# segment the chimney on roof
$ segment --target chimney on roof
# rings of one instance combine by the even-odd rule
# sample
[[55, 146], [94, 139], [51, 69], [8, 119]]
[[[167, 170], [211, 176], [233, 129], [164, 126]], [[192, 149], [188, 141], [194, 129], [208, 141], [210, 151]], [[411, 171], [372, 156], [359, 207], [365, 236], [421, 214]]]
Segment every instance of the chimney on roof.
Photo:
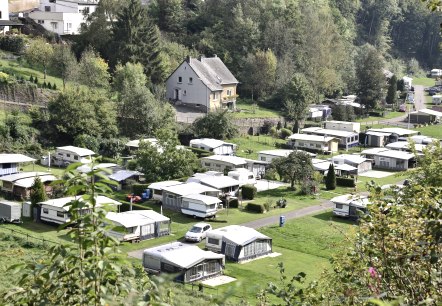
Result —
[[190, 64], [191, 60], [191, 58], [189, 54], [186, 58], [186, 62]]
[[200, 60], [198, 61], [203, 61], [201, 60], [205, 59], [205, 55], [200, 55], [198, 59]]

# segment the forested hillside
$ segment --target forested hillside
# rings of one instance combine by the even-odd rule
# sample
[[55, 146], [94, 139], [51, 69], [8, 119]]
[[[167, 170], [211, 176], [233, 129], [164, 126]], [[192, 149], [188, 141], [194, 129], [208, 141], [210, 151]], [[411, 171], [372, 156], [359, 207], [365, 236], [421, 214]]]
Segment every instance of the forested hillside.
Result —
[[[162, 33], [158, 45], [162, 72], [154, 78], [154, 83], [161, 84], [164, 79], [179, 63], [188, 54], [218, 55], [241, 81], [240, 96], [269, 102], [273, 93], [281, 92], [297, 73], [305, 77], [319, 99], [322, 95], [331, 96], [355, 91], [356, 85], [356, 63], [366, 52], [367, 44], [373, 45], [383, 62], [381, 66], [399, 75], [423, 73], [420, 67], [427, 70], [440, 65], [439, 34], [440, 14], [432, 12], [419, 0], [387, 0], [383, 1], [361, 0], [318, 0], [312, 1], [290, 0], [185, 0], [154, 0], [149, 2], [148, 13], [153, 21], [144, 23], [154, 31], [157, 26]], [[121, 53], [114, 51], [120, 41], [128, 41], [123, 32], [111, 35], [111, 30], [106, 21], [106, 17], [114, 17], [121, 9], [121, 1], [111, 0], [101, 0], [101, 9], [93, 16], [76, 43], [76, 51], [79, 55], [89, 44], [95, 49], [114, 67], [121, 58]]]

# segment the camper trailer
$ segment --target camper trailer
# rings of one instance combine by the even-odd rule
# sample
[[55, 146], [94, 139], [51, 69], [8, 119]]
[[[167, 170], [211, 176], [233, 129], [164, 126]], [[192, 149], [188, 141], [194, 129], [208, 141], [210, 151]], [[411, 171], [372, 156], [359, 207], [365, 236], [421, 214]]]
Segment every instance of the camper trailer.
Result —
[[120, 241], [139, 241], [162, 236], [170, 234], [170, 219], [152, 210], [135, 210], [120, 213], [110, 212], [107, 213], [106, 217], [114, 226], [106, 233]]
[[345, 194], [347, 195], [343, 195], [335, 197], [330, 200], [334, 205], [333, 211], [333, 215], [353, 219], [358, 219], [359, 215], [358, 211], [362, 211], [364, 214], [367, 210], [367, 205], [370, 204], [369, 200], [367, 196], [354, 195], [350, 194]]
[[1, 201], [0, 202], [0, 222], [2, 222], [21, 223], [21, 204], [19, 203], [8, 201], [3, 200]]
[[432, 104], [436, 105], [440, 105], [442, 101], [442, 95], [433, 95], [432, 98]]
[[149, 185], [148, 188], [152, 190], [152, 199], [157, 201], [162, 202], [163, 198], [163, 190], [164, 188], [177, 185], [182, 184], [182, 182], [176, 181], [163, 181], [161, 182], [156, 182]]
[[215, 217], [217, 212], [220, 207], [221, 200], [217, 197], [209, 196], [198, 194], [191, 194], [183, 197], [182, 200], [182, 204], [181, 209], [182, 213], [188, 215], [201, 218], [206, 218]]
[[239, 185], [241, 186], [249, 184], [253, 184], [252, 185], [256, 184], [256, 179], [254, 173], [245, 168], [242, 168], [231, 171], [228, 172], [228, 176], [234, 179], [239, 181]]

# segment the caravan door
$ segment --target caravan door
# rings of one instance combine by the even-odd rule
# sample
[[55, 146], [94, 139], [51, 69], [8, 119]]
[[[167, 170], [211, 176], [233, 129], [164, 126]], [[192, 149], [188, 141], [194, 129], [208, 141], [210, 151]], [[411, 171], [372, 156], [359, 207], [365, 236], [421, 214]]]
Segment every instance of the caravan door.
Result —
[[154, 236], [154, 224], [146, 224], [148, 225], [144, 225], [140, 226], [140, 240], [142, 240], [150, 238]]

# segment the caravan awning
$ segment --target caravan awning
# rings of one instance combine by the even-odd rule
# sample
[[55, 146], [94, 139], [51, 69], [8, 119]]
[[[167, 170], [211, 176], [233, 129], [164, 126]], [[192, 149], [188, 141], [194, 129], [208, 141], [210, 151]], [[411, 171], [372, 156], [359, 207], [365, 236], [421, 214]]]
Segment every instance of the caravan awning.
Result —
[[123, 181], [133, 176], [136, 176], [141, 175], [143, 174], [137, 171], [125, 170], [121, 170], [109, 176], [109, 179], [119, 182]]

